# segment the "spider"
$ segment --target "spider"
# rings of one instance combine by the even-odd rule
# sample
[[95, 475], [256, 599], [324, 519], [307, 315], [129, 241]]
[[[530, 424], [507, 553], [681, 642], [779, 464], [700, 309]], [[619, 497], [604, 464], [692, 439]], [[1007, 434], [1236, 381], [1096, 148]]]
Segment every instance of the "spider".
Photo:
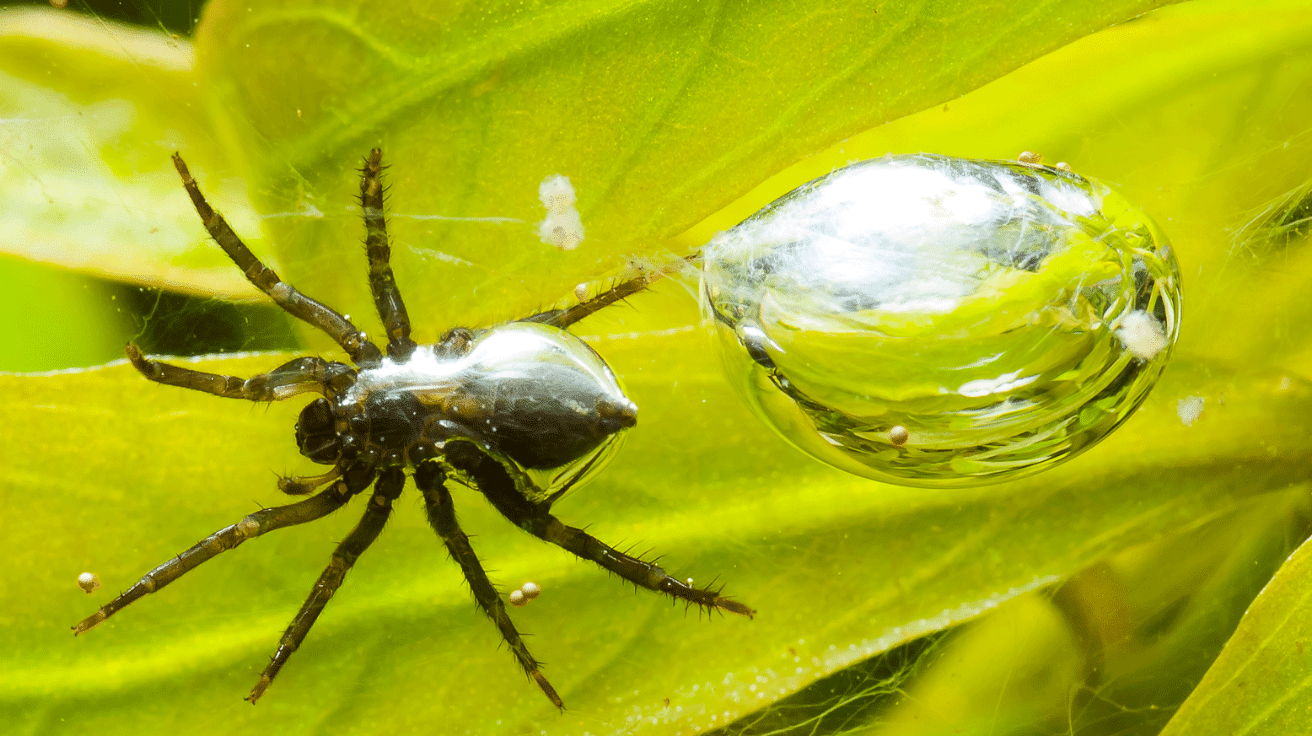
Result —
[[320, 394], [301, 411], [295, 429], [299, 451], [315, 463], [333, 466], [322, 475], [281, 478], [279, 488], [289, 495], [317, 494], [297, 503], [262, 509], [220, 530], [144, 575], [137, 583], [74, 627], [74, 634], [86, 632], [136, 600], [167, 585], [217, 555], [261, 534], [325, 517], [371, 486], [373, 490], [357, 526], [341, 541], [246, 700], [257, 702], [301, 643], [358, 558], [380, 534], [410, 473], [424, 497], [428, 520], [465, 576], [478, 606], [496, 626], [518, 664], [558, 709], [564, 705], [523, 641], [457, 520], [447, 479], [478, 489], [501, 514], [525, 531], [600, 566], [634, 584], [698, 606], [753, 617], [754, 610], [713, 590], [675, 579], [657, 565], [616, 550], [578, 528], [567, 526], [550, 513], [552, 504], [600, 463], [621, 431], [635, 425], [637, 409], [602, 358], [566, 328], [594, 312], [643, 289], [662, 274], [655, 271], [624, 282], [573, 307], [543, 312], [487, 329], [452, 328], [434, 345], [418, 345], [412, 338], [409, 317], [394, 278], [384, 216], [381, 151], [374, 148], [362, 168], [361, 193], [371, 291], [388, 339], [386, 355], [344, 316], [293, 288], [255, 257], [204, 197], [179, 154], [172, 159], [207, 231], [253, 284], [285, 311], [330, 335], [355, 365], [306, 356], [249, 379], [201, 372], [152, 360], [130, 343], [125, 350], [132, 365], [149, 380], [230, 398], [269, 403], [306, 393]]

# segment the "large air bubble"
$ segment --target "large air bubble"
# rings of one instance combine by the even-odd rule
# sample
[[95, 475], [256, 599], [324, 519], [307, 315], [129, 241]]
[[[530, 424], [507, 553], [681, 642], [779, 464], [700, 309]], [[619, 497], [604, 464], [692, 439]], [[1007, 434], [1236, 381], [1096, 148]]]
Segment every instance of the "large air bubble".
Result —
[[726, 366], [754, 409], [791, 443], [819, 459], [865, 477], [916, 486], [958, 486], [1003, 481], [1045, 469], [1091, 447], [1131, 415], [1152, 388], [1168, 359], [1179, 330], [1181, 298], [1178, 266], [1162, 232], [1144, 213], [1101, 184], [1065, 170], [1012, 162], [968, 160], [924, 154], [886, 157], [854, 164], [798, 188], [710, 242], [704, 250], [704, 297], [720, 334]]

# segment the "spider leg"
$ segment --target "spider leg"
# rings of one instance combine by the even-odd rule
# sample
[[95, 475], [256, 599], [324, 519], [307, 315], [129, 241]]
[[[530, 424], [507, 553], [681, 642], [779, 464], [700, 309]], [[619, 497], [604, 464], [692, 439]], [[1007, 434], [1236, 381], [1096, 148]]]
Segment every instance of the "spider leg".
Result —
[[288, 313], [323, 331], [335, 340], [356, 364], [374, 366], [381, 358], [381, 352], [348, 319], [320, 302], [304, 295], [288, 284], [252, 254], [220, 214], [214, 211], [205, 199], [183, 160], [178, 153], [174, 153], [172, 159], [187, 191], [206, 229], [212, 237], [244, 273], [248, 280]]
[[387, 236], [381, 179], [381, 150], [375, 147], [371, 152], [362, 171], [361, 188], [361, 202], [366, 228], [366, 244], [369, 263], [369, 281], [374, 300], [388, 338], [387, 353], [393, 360], [402, 361], [409, 357], [416, 345], [410, 337], [411, 327], [408, 315], [389, 263], [391, 252]]
[[201, 391], [222, 397], [262, 402], [278, 401], [306, 392], [325, 394], [343, 388], [349, 383], [355, 372], [344, 364], [313, 357], [298, 358], [272, 370], [248, 379], [193, 370], [145, 358], [135, 345], [129, 343], [124, 350], [133, 366], [148, 379], [159, 383]]
[[[570, 307], [542, 312], [523, 318], [517, 321], [542, 323], [564, 329], [602, 309], [642, 291], [655, 282], [678, 268], [678, 263], [661, 268], [657, 268], [630, 279], [617, 283], [609, 289], [593, 297]], [[700, 253], [696, 253], [682, 260], [692, 261], [700, 257]]]
[[474, 484], [500, 512], [519, 527], [540, 538], [594, 563], [638, 586], [664, 593], [706, 609], [718, 609], [752, 618], [756, 612], [744, 604], [720, 595], [718, 590], [694, 587], [691, 583], [672, 578], [658, 565], [627, 554], [609, 546], [580, 529], [565, 525], [549, 513], [549, 504], [534, 504], [520, 488], [531, 482], [519, 469], [503, 464], [468, 441], [449, 441], [446, 446], [446, 459], [452, 466], [468, 475]]
[[105, 605], [98, 611], [72, 628], [76, 636], [93, 628], [121, 609], [141, 598], [162, 588], [220, 553], [235, 548], [247, 540], [281, 528], [306, 523], [323, 517], [339, 508], [374, 479], [372, 469], [366, 466], [354, 466], [346, 471], [346, 476], [322, 492], [308, 499], [288, 505], [263, 509], [248, 515], [238, 522], [216, 532], [172, 559], [147, 573], [133, 586]]
[[309, 493], [340, 476], [342, 471], [341, 466], [336, 466], [325, 473], [313, 476], [284, 476], [279, 478], [278, 484], [279, 490], [289, 495], [304, 495]]
[[253, 704], [262, 696], [289, 658], [298, 648], [359, 557], [375, 540], [382, 530], [392, 511], [392, 502], [399, 497], [404, 485], [405, 477], [403, 468], [393, 467], [382, 471], [360, 522], [339, 544], [331, 557], [329, 564], [317, 580], [310, 594], [286, 630], [272, 659], [262, 673], [246, 700]]
[[459, 564], [479, 606], [498, 629], [518, 662], [528, 676], [534, 680], [556, 707], [563, 709], [563, 702], [553, 687], [539, 671], [540, 664], [531, 654], [508, 614], [500, 596], [488, 578], [469, 541], [457, 521], [452, 498], [445, 486], [444, 472], [435, 462], [423, 462], [415, 469], [416, 486], [423, 492], [430, 524], [443, 541], [453, 559]]

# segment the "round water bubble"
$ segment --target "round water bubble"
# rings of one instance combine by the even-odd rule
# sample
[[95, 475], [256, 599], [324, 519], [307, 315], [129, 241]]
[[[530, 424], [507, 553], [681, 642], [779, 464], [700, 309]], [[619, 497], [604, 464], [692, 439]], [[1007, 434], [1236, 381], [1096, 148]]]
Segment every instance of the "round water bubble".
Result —
[[970, 160], [925, 154], [893, 156], [853, 164], [800, 187], [707, 244], [703, 261], [703, 299], [716, 322], [727, 369], [754, 409], [787, 440], [818, 459], [862, 476], [916, 486], [958, 486], [1003, 481], [1048, 468], [1089, 448], [1131, 415], [1159, 378], [1179, 331], [1181, 298], [1178, 266], [1162, 232], [1144, 213], [1100, 183], [1062, 169], [1012, 162]]

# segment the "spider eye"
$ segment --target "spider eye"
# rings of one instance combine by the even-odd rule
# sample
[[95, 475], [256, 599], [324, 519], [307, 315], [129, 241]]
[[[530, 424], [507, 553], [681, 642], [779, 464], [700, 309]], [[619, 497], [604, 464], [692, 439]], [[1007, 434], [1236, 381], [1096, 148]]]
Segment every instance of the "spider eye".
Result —
[[941, 486], [996, 482], [1047, 468], [1088, 448], [1126, 419], [1146, 397], [1169, 357], [1179, 326], [1181, 298], [1178, 266], [1163, 234], [1140, 210], [1099, 183], [1055, 168], [931, 155], [890, 156], [852, 165], [798, 188], [708, 244], [704, 252], [704, 298], [716, 322], [726, 366], [753, 408], [793, 444], [825, 462], [866, 477], [910, 485]]

